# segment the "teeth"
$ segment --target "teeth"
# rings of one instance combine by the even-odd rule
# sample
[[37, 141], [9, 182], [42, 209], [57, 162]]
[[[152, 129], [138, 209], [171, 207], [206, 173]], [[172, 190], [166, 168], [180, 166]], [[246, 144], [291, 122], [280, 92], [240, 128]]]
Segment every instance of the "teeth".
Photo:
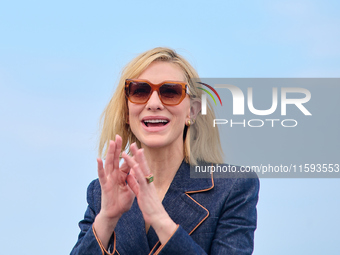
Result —
[[158, 120], [144, 120], [145, 123], [166, 123], [169, 121], [161, 119], [156, 119]]

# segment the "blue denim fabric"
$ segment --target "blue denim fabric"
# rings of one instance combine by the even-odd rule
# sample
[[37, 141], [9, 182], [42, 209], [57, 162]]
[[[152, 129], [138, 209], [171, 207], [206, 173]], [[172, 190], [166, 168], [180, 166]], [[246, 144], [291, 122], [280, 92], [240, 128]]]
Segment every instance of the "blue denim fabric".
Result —
[[[168, 241], [161, 247], [155, 232], [151, 227], [146, 235], [144, 220], [136, 200], [129, 211], [120, 218], [115, 229], [116, 243], [113, 235], [110, 241], [111, 248], [115, 247], [115, 254], [125, 255], [152, 254], [166, 255], [171, 254], [209, 254], [213, 255], [226, 254], [234, 254], [241, 255], [252, 254], [253, 248], [254, 233], [257, 219], [256, 206], [258, 199], [259, 181], [256, 175], [229, 176], [232, 178], [220, 178], [215, 174], [213, 180], [209, 178], [195, 179], [190, 177], [190, 168], [188, 164], [183, 162], [177, 172], [162, 202], [164, 207], [174, 222], [180, 225]], [[76, 244], [70, 255], [81, 254], [103, 254], [95, 238], [92, 227], [95, 217], [100, 212], [101, 191], [98, 179], [89, 184], [87, 195], [88, 206], [84, 218], [79, 224], [81, 231]]]

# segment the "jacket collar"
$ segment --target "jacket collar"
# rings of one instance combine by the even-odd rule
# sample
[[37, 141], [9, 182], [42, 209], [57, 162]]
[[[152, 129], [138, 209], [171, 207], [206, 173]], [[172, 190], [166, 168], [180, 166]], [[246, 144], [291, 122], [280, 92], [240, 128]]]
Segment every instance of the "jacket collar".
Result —
[[212, 177], [209, 173], [206, 173], [206, 175], [200, 175], [205, 178], [193, 178], [190, 176], [190, 172], [194, 170], [194, 166], [191, 166], [183, 160], [169, 188], [169, 190], [171, 189], [175, 189], [180, 191], [189, 193], [202, 192], [202, 191], [211, 189], [214, 185]]

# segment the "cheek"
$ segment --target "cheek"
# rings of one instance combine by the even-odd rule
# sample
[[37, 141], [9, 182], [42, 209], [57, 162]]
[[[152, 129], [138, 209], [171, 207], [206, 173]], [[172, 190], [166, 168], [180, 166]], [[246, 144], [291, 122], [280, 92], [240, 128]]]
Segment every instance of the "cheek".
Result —
[[179, 116], [181, 116], [181, 120], [182, 118], [185, 123], [186, 118], [190, 117], [190, 102], [189, 100], [185, 100], [181, 103], [183, 103], [183, 105], [180, 105], [179, 109], [177, 111]]
[[186, 120], [190, 115], [190, 111], [189, 106], [187, 107], [182, 107], [184, 106], [176, 108], [172, 111], [173, 117], [174, 115], [177, 119], [177, 122], [183, 123], [183, 125], [185, 124]]
[[128, 105], [128, 111], [130, 121], [131, 119], [132, 118], [136, 118], [136, 115], [138, 118], [138, 116], [142, 110], [143, 107], [140, 105], [133, 104], [129, 102]]
[[140, 114], [142, 112], [143, 108], [143, 106], [139, 105], [134, 105], [136, 104], [129, 103], [128, 106], [128, 120], [131, 130], [134, 132], [138, 126]]

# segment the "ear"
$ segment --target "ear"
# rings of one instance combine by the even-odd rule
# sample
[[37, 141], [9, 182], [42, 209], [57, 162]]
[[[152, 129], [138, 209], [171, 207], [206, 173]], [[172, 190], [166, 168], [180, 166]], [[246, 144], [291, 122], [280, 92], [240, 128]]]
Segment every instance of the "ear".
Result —
[[187, 120], [196, 120], [197, 116], [201, 110], [201, 100], [198, 98], [194, 98], [190, 100], [190, 106], [187, 118], [189, 119]]

